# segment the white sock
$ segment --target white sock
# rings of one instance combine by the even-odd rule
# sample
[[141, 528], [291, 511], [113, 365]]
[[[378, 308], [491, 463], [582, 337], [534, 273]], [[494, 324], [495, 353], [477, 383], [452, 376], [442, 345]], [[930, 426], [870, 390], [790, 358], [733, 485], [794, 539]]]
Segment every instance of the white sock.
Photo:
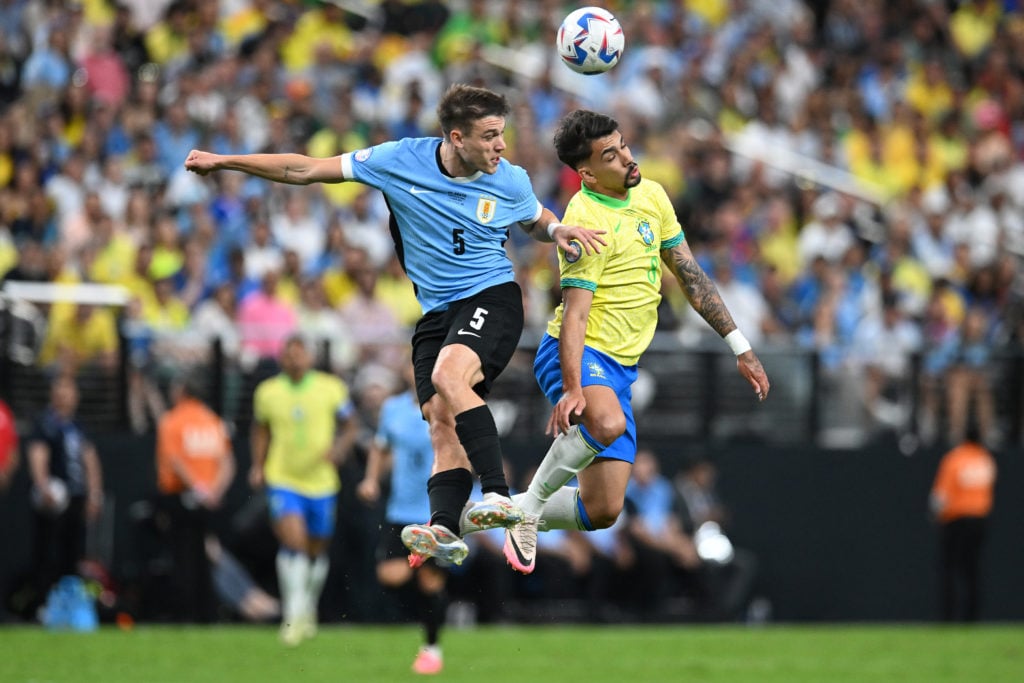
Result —
[[573, 425], [569, 430], [555, 439], [536, 471], [524, 495], [518, 496], [516, 502], [527, 514], [540, 515], [549, 499], [577, 475], [582, 470], [592, 462], [596, 454], [593, 448], [582, 438], [579, 425]]
[[330, 562], [326, 554], [321, 554], [311, 561], [307, 585], [307, 609], [311, 614], [316, 615], [319, 601], [328, 574]]
[[[539, 527], [539, 531], [548, 531], [556, 529], [585, 530], [579, 521], [577, 514], [577, 507], [578, 487], [563, 487], [552, 494], [544, 506], [540, 516], [541, 523]], [[522, 506], [522, 499], [526, 497], [526, 493], [513, 495], [513, 501], [518, 505]]]
[[281, 549], [276, 556], [276, 562], [282, 607], [282, 619], [285, 624], [292, 623], [307, 612], [306, 602], [307, 586], [309, 581], [310, 565], [308, 556], [304, 553]]

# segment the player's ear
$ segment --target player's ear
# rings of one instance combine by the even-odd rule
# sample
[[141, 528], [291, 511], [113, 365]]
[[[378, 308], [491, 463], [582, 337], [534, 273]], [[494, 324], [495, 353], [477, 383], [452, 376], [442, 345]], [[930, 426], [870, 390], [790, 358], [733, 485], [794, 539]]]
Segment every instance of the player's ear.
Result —
[[588, 166], [581, 166], [577, 168], [577, 172], [583, 181], [589, 182], [593, 182], [596, 178]]
[[463, 147], [463, 136], [462, 132], [458, 129], [453, 129], [449, 134], [449, 138], [453, 145], [457, 147]]

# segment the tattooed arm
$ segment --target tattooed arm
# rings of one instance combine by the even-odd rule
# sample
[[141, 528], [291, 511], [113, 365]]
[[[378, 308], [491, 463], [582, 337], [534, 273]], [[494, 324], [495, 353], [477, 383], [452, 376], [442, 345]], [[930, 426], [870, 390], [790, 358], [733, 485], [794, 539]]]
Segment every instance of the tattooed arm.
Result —
[[338, 183], [346, 179], [342, 172], [341, 157], [315, 158], [293, 153], [279, 154], [260, 154], [220, 155], [193, 149], [185, 160], [185, 168], [202, 176], [214, 171], [225, 170], [234, 170], [276, 182], [295, 185], [306, 185], [319, 182], [326, 183]]
[[740, 374], [752, 385], [760, 401], [765, 399], [769, 389], [769, 382], [761, 363], [739, 331], [714, 284], [694, 258], [688, 244], [684, 241], [678, 245], [661, 251], [662, 259], [668, 269], [678, 280], [690, 304], [714, 330], [730, 344], [737, 356], [737, 366]]

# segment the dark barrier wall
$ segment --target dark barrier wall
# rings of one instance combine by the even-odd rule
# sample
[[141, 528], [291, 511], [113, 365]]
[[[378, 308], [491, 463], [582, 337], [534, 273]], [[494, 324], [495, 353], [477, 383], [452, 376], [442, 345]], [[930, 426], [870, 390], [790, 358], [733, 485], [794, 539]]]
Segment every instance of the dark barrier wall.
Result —
[[[942, 450], [923, 450], [904, 458], [893, 441], [857, 451], [825, 451], [814, 448], [784, 448], [734, 444], [725, 448], [701, 447], [699, 452], [715, 462], [719, 470], [718, 490], [731, 512], [730, 534], [734, 544], [756, 553], [759, 567], [758, 592], [771, 600], [774, 619], [804, 621], [887, 620], [929, 620], [938, 618], [938, 531], [928, 516], [927, 497]], [[1024, 591], [1019, 590], [1024, 576], [1024, 455], [1018, 450], [997, 452], [999, 478], [983, 570], [983, 620], [1018, 620], [1024, 618]], [[671, 476], [686, 459], [699, 451], [672, 439], [646, 442], [662, 459], [664, 473]], [[544, 440], [508, 444], [517, 456], [536, 459], [546, 446]]]
[[[759, 561], [758, 593], [770, 599], [776, 621], [927, 620], [937, 618], [937, 531], [927, 514], [927, 496], [941, 450], [921, 451], [909, 458], [901, 455], [893, 442], [858, 451], [824, 451], [813, 448], [777, 448], [752, 444], [702, 449], [719, 467], [719, 491], [731, 512], [730, 535], [736, 545], [754, 551]], [[983, 619], [1024, 620], [1024, 540], [1024, 467], [1020, 450], [998, 452], [999, 482], [984, 563]], [[97, 438], [105, 473], [105, 487], [114, 500], [114, 574], [137, 575], [141, 570], [137, 534], [129, 518], [132, 503], [153, 494], [153, 439], [113, 434]], [[29, 559], [28, 477], [23, 466], [12, 490], [0, 495], [0, 582], [7, 582], [27, 566]], [[521, 472], [541, 457], [548, 440], [506, 440], [507, 453]], [[662, 459], [665, 474], [674, 474], [694, 449], [673, 439], [649, 442]], [[227, 506], [236, 510], [249, 499], [243, 479], [248, 465], [246, 438], [238, 437], [239, 475]], [[350, 587], [334, 585], [324, 599], [336, 601], [353, 620], [372, 618], [373, 606], [347, 603]], [[366, 565], [331, 574], [343, 583], [346, 576], [372, 581], [372, 548], [365, 548]], [[344, 473], [349, 492], [360, 474], [349, 466]]]

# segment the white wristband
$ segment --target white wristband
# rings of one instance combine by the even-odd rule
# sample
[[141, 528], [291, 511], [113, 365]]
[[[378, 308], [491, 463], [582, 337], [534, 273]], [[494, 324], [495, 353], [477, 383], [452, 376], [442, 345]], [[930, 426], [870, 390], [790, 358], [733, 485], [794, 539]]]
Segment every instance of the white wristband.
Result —
[[558, 227], [562, 227], [563, 224], [557, 222], [553, 222], [548, 225], [547, 229], [547, 233], [549, 237], [552, 241], [555, 241], [554, 232]]
[[752, 348], [749, 342], [739, 329], [735, 329], [723, 338], [736, 356], [738, 356], [748, 351]]

